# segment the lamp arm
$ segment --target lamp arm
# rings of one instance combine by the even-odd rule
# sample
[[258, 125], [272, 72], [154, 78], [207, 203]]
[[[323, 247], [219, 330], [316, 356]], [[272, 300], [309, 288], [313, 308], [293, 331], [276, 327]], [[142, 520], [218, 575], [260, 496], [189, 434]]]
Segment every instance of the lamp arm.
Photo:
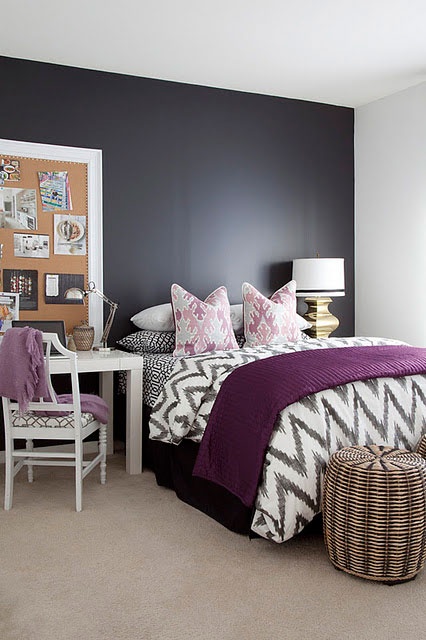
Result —
[[88, 289], [88, 293], [94, 293], [99, 297], [105, 302], [111, 306], [116, 305], [118, 306], [118, 303], [116, 303], [111, 300], [102, 292], [98, 289], [96, 287], [94, 283], [95, 282], [89, 282]]
[[102, 292], [96, 288], [95, 283], [91, 281], [88, 286], [88, 292], [96, 294], [101, 300], [110, 306], [110, 311], [106, 322], [104, 328], [103, 333], [101, 337], [101, 347], [107, 347], [107, 342], [108, 338], [117, 308], [118, 308], [119, 304], [111, 300]]
[[119, 305], [116, 303], [111, 303], [110, 312], [104, 327], [103, 333], [101, 337], [101, 347], [107, 347], [107, 342], [111, 327], [113, 323], [114, 317], [117, 309]]

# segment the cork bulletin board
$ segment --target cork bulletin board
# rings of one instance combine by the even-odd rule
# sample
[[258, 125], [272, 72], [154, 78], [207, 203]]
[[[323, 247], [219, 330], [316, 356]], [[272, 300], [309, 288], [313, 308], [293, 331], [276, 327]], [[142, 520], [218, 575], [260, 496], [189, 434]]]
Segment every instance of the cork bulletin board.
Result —
[[[87, 290], [89, 275], [88, 271], [89, 259], [88, 167], [85, 163], [32, 158], [15, 155], [9, 158], [0, 157], [0, 162], [10, 174], [0, 173], [0, 216], [0, 292], [19, 293], [19, 320], [54, 320], [61, 319], [65, 321], [67, 334], [71, 333], [74, 326], [90, 320], [88, 306], [80, 301], [64, 298], [65, 291], [72, 286]], [[67, 189], [55, 189], [55, 182], [45, 179], [59, 174], [50, 172], [60, 172], [61, 177], [66, 175]]]

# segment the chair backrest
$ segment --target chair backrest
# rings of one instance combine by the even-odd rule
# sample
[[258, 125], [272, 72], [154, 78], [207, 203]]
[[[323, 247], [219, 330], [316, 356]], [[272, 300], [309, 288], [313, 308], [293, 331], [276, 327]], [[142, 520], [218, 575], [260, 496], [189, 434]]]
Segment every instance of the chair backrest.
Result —
[[[47, 386], [51, 399], [41, 399], [31, 401], [28, 406], [28, 411], [37, 413], [54, 412], [68, 413], [72, 412], [74, 415], [74, 427], [78, 432], [81, 428], [81, 418], [80, 395], [79, 382], [77, 368], [77, 354], [65, 348], [60, 342], [56, 333], [48, 333], [42, 332], [42, 338], [44, 347], [45, 373]], [[57, 356], [57, 351], [63, 356], [62, 360], [69, 360], [69, 372], [71, 380], [71, 387], [72, 403], [59, 403], [52, 383], [51, 363]], [[19, 404], [14, 401], [3, 397], [3, 403], [4, 411], [19, 411]], [[52, 347], [55, 347], [55, 354], [52, 355]]]

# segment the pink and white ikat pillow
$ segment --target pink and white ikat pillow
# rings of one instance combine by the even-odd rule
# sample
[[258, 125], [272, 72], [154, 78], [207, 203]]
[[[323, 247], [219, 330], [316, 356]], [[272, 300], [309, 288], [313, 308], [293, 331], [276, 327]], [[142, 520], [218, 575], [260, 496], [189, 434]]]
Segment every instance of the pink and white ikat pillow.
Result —
[[239, 349], [237, 344], [230, 317], [230, 307], [226, 288], [222, 286], [213, 291], [203, 302], [177, 284], [173, 284], [171, 288], [171, 299], [175, 323], [176, 337], [174, 356], [194, 355], [219, 350]]
[[268, 299], [249, 283], [243, 283], [242, 288], [244, 323], [244, 332], [247, 346], [255, 346], [295, 341], [301, 339], [302, 335], [297, 322], [296, 305], [296, 282], [292, 280], [277, 291]]

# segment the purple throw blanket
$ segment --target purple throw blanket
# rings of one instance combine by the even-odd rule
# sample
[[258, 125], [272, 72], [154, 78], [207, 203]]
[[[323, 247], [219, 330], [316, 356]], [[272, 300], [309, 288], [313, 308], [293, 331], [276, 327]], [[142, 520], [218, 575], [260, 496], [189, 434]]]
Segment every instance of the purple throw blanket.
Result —
[[426, 373], [426, 349], [401, 345], [395, 346], [391, 345], [310, 350], [279, 355], [249, 363], [236, 369], [224, 380], [216, 399], [199, 450], [193, 474], [222, 486], [235, 495], [248, 507], [254, 504], [258, 484], [261, 476], [264, 458], [278, 414], [286, 407], [306, 396], [333, 387], [355, 381], [381, 377], [397, 377]]
[[[82, 413], [91, 413], [97, 421], [103, 424], [107, 424], [108, 422], [109, 408], [107, 404], [103, 399], [96, 395], [88, 394], [80, 394], [80, 404]], [[72, 404], [73, 400], [72, 394], [62, 394], [57, 396], [56, 401], [61, 404]], [[69, 412], [61, 412], [50, 411], [46, 412], [40, 412], [41, 415], [50, 416], [62, 416], [67, 414]]]
[[42, 332], [29, 327], [15, 327], [7, 330], [2, 339], [0, 350], [0, 396], [14, 399], [19, 403], [20, 411], [24, 413], [32, 399], [45, 397], [49, 394], [46, 381], [42, 339]]
[[[25, 413], [30, 401], [43, 398], [50, 402], [50, 397], [46, 377], [42, 337], [41, 331], [28, 327], [16, 327], [7, 330], [3, 337], [0, 349], [0, 397], [5, 397], [18, 401], [20, 413]], [[105, 401], [98, 396], [90, 394], [80, 394], [81, 411], [92, 414], [94, 418], [103, 424], [107, 424], [108, 420], [109, 408]], [[61, 394], [54, 400], [61, 404], [73, 403], [72, 394]], [[38, 414], [46, 416], [60, 416], [65, 415], [69, 412], [53, 412], [45, 411]]]

